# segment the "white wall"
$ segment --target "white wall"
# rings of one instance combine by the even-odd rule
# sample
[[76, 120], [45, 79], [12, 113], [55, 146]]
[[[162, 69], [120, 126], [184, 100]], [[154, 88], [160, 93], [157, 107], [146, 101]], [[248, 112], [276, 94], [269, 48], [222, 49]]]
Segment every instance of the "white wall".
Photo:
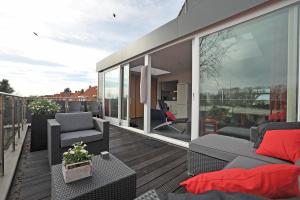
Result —
[[[157, 100], [161, 99], [161, 82], [172, 81], [178, 81], [178, 84], [188, 84], [187, 90], [188, 97], [188, 101], [186, 105], [181, 104], [176, 101], [166, 101], [169, 107], [171, 112], [173, 112], [176, 117], [181, 118], [187, 117], [190, 118], [191, 114], [191, 90], [192, 78], [192, 74], [191, 69], [187, 69], [187, 70], [174, 74], [168, 74], [157, 77]], [[157, 104], [157, 108], [159, 108], [158, 106]]]

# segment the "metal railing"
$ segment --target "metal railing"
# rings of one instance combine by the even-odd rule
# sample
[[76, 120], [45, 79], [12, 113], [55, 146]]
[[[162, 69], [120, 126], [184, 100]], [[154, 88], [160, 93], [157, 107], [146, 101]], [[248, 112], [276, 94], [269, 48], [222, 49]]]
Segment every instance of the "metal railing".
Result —
[[11, 151], [15, 151], [16, 143], [16, 138], [20, 140], [21, 134], [21, 129], [24, 130], [26, 121], [26, 111], [27, 101], [25, 97], [23, 97], [6, 93], [0, 92], [0, 176], [3, 176], [5, 171], [4, 167], [5, 157], [4, 152], [10, 150], [9, 148], [11, 147]]
[[102, 106], [96, 98], [84, 99], [80, 98], [68, 97], [50, 97], [52, 98], [46, 97], [40, 97], [40, 98], [49, 100], [55, 102], [61, 106], [61, 111], [59, 112], [66, 112], [64, 113], [73, 112], [91, 112], [95, 115], [101, 115]]

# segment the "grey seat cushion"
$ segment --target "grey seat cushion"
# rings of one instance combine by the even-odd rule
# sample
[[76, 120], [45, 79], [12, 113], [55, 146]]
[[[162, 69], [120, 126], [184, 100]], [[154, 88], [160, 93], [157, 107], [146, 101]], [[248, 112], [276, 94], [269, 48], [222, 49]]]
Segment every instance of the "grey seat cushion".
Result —
[[250, 129], [248, 128], [233, 127], [227, 126], [228, 127], [224, 127], [216, 131], [218, 132], [218, 133], [223, 135], [228, 136], [236, 137], [249, 140], [250, 138]]
[[224, 192], [216, 190], [211, 190], [209, 191], [198, 194], [186, 193], [183, 194], [169, 193], [167, 197], [167, 200], [269, 200], [266, 198], [250, 194], [235, 192]]
[[266, 165], [270, 164], [270, 163], [263, 161], [255, 159], [242, 156], [239, 156], [232, 161], [226, 165], [224, 169], [239, 168], [247, 169], [251, 169], [259, 166]]
[[93, 142], [99, 140], [100, 140], [103, 138], [103, 134], [100, 132], [96, 130], [85, 130], [81, 131], [69, 132], [61, 134], [61, 147], [68, 147], [73, 145], [74, 143], [81, 142], [81, 141], [85, 143]]
[[92, 129], [94, 128], [93, 117], [91, 112], [81, 112], [77, 113], [58, 113], [55, 115], [55, 119], [61, 124], [61, 132], [70, 132], [75, 131]]
[[247, 140], [243, 139], [226, 136], [215, 134], [209, 134], [198, 138], [190, 142], [189, 146], [190, 150], [197, 152], [226, 161], [233, 161], [236, 157], [241, 156], [257, 159], [263, 161], [270, 163], [289, 163], [289, 162], [274, 158], [266, 156], [256, 154], [256, 149], [253, 148], [253, 143]]

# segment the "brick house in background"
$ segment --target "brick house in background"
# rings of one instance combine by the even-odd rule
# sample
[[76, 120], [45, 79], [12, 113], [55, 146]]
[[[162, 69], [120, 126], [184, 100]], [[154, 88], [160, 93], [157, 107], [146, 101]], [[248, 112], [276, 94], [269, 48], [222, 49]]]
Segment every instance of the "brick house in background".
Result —
[[97, 99], [97, 86], [88, 86], [90, 87], [78, 96], [78, 97], [82, 99], [82, 100], [89, 101], [96, 101]]
[[63, 92], [52, 95], [48, 95], [42, 96], [43, 98], [57, 100], [65, 100], [67, 99], [71, 101], [96, 101], [97, 99], [97, 86], [89, 86], [89, 88], [82, 92], [83, 91], [76, 91], [73, 93], [67, 93]]

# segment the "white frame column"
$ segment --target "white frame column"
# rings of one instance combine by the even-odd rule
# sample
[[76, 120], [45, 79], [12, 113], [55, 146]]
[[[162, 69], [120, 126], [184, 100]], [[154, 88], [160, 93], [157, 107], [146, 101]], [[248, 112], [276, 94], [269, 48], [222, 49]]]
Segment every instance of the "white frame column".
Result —
[[191, 122], [191, 140], [195, 139], [199, 137], [199, 125], [200, 99], [200, 93], [199, 88], [200, 80], [199, 55], [199, 37], [198, 35], [193, 38], [192, 43], [192, 103]]
[[[120, 110], [120, 125], [129, 127], [130, 115], [130, 81], [130, 67], [129, 63], [127, 63], [122, 65], [121, 64], [120, 71], [121, 75], [120, 90], [120, 103], [121, 101]], [[124, 93], [123, 94], [124, 82], [124, 74], [125, 76], [124, 69], [126, 67], [128, 67], [128, 72], [127, 77], [128, 75], [127, 92], [127, 99], [126, 110], [127, 108], [126, 116], [126, 120], [122, 119], [122, 110], [123, 112], [122, 106], [125, 106], [123, 105], [122, 104], [122, 100]]]
[[[101, 100], [102, 104], [102, 108], [101, 106], [102, 112], [102, 116], [104, 119], [104, 107], [105, 109], [104, 104], [104, 72], [98, 72], [98, 89], [97, 94], [98, 92], [97, 97], [98, 95], [99, 100]], [[102, 94], [101, 98], [100, 96], [99, 98], [100, 94], [100, 90]], [[101, 78], [99, 77], [102, 76]], [[102, 86], [101, 88], [99, 87]], [[101, 80], [101, 84], [100, 82]]]
[[[297, 106], [297, 121], [300, 121], [300, 25], [298, 24], [298, 94], [297, 98], [298, 96], [297, 103], [298, 103]], [[300, 22], [300, 5], [298, 5], [298, 12], [297, 10], [298, 16], [298, 23]]]
[[144, 65], [147, 66], [147, 100], [145, 104], [144, 105], [144, 132], [146, 133], [150, 133], [151, 127], [151, 56], [148, 54], [146, 54], [144, 60]]
[[286, 110], [287, 114], [287, 122], [291, 122], [296, 120], [299, 116], [297, 117], [297, 110], [294, 109], [300, 106], [298, 105], [297, 107], [297, 93], [299, 94], [300, 93], [296, 91], [297, 85], [297, 77], [296, 75], [299, 70], [298, 67], [298, 49], [299, 47], [296, 41], [298, 41], [298, 32], [299, 28], [298, 21], [299, 16], [298, 15], [298, 6], [294, 6], [289, 8], [288, 19], [288, 53], [287, 74], [287, 106]]

